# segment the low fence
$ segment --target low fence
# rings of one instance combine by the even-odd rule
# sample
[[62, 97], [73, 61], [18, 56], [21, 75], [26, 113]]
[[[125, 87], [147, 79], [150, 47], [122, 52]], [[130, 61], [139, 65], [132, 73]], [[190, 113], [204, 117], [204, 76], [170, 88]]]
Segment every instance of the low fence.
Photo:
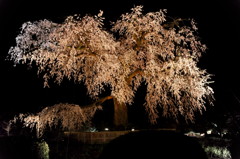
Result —
[[[71, 139], [76, 141], [81, 142], [85, 144], [103, 144], [107, 143], [116, 138], [122, 135], [124, 135], [133, 131], [102, 131], [100, 132], [64, 132], [65, 135]], [[161, 130], [169, 130], [174, 131], [177, 129], [158, 129]], [[134, 131], [139, 131], [137, 130], [136, 130]]]
[[81, 142], [85, 144], [103, 144], [107, 143], [112, 140], [120, 136], [128, 133], [132, 131], [104, 131], [102, 132], [64, 132], [65, 135], [71, 139], [75, 140], [76, 141]]

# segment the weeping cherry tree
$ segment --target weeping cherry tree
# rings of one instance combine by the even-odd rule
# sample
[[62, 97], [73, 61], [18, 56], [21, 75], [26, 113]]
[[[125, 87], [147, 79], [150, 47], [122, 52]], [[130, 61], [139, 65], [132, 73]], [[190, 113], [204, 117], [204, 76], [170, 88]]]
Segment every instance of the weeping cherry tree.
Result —
[[[206, 50], [206, 46], [201, 43], [194, 20], [190, 19], [186, 20], [182, 19], [171, 19], [166, 16], [166, 10], [161, 10], [157, 12], [151, 12], [143, 14], [141, 5], [131, 9], [130, 13], [122, 14], [120, 18], [116, 22], [112, 23], [112, 28], [108, 31], [103, 26], [104, 17], [102, 11], [96, 16], [91, 16], [87, 15], [83, 17], [77, 15], [67, 17], [63, 23], [56, 23], [46, 19], [33, 22], [27, 22], [22, 25], [20, 33], [16, 38], [16, 46], [10, 48], [9, 53], [9, 58], [13, 61], [15, 65], [22, 64], [36, 65], [38, 72], [44, 78], [44, 87], [49, 87], [50, 78], [60, 85], [64, 79], [73, 80], [77, 83], [84, 83], [88, 94], [93, 100], [92, 107], [96, 107], [107, 100], [113, 100], [115, 113], [114, 121], [116, 125], [125, 125], [127, 121], [127, 105], [133, 104], [135, 94], [140, 85], [146, 84], [145, 107], [151, 123], [155, 123], [160, 114], [165, 117], [170, 117], [177, 120], [182, 116], [187, 120], [194, 121], [196, 111], [201, 113], [205, 108], [205, 102], [207, 101], [212, 104], [214, 90], [208, 85], [212, 82], [211, 77], [204, 69], [200, 69], [197, 65], [201, 56]], [[104, 98], [99, 98], [106, 86], [110, 88], [111, 94]]]
[[91, 120], [94, 115], [96, 111], [96, 110], [101, 109], [101, 106], [91, 107], [86, 107], [82, 108], [78, 105], [65, 103], [60, 103], [54, 105], [50, 107], [46, 107], [41, 111], [36, 114], [20, 114], [14, 117], [14, 119], [9, 121], [9, 127], [11, 127], [17, 123], [22, 123], [23, 127], [26, 127], [36, 131], [36, 135], [38, 138], [42, 137], [47, 130], [52, 129], [59, 127], [59, 123], [61, 123], [61, 127], [60, 125], [61, 130], [69, 131], [80, 130], [87, 126], [91, 125]]

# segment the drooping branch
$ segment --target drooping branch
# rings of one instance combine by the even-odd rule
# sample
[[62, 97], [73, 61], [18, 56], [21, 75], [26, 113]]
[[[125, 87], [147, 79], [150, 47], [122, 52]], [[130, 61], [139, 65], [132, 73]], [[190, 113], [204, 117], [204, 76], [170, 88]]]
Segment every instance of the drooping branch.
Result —
[[109, 100], [113, 98], [113, 96], [107, 96], [105, 97], [104, 97], [100, 99], [94, 103], [96, 105], [100, 105], [106, 101], [107, 100]]
[[97, 56], [96, 53], [91, 53], [87, 54], [81, 53], [82, 54], [78, 54], [74, 56], [78, 58], [81, 57], [96, 57]]
[[108, 100], [113, 99], [113, 96], [107, 96], [105, 97], [104, 97], [89, 105], [83, 106], [86, 107], [94, 107], [99, 106], [103, 103]]
[[15, 125], [18, 121], [22, 123], [24, 127], [27, 127], [31, 129], [35, 129], [37, 134], [36, 134], [38, 138], [42, 136], [48, 128], [53, 129], [51, 128], [56, 128], [58, 125], [63, 131], [66, 130], [79, 130], [83, 129], [83, 127], [87, 125], [90, 126], [91, 124], [91, 120], [95, 114], [96, 110], [101, 109], [101, 107], [82, 107], [78, 105], [65, 103], [61, 103], [48, 107], [46, 107], [41, 111], [36, 114], [18, 114], [20, 115], [13, 117], [15, 118], [9, 122]]
[[140, 69], [136, 69], [134, 72], [130, 73], [126, 79], [126, 81], [130, 86], [130, 82], [132, 81], [132, 78], [139, 74], [142, 75], [143, 75], [143, 71]]

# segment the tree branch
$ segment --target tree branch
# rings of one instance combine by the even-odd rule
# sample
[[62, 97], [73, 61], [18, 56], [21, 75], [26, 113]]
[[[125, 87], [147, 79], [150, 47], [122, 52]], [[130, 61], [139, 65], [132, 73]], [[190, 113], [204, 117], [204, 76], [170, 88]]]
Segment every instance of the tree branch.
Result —
[[137, 75], [138, 74], [143, 75], [143, 71], [140, 69], [136, 69], [134, 72], [130, 73], [126, 79], [126, 81], [130, 86], [130, 83], [133, 77]]
[[75, 55], [75, 57], [82, 57], [80, 56], [85, 57], [83, 56], [88, 57], [94, 57], [98, 56], [94, 53], [92, 53], [86, 54], [83, 53]]
[[105, 102], [107, 100], [113, 99], [113, 96], [108, 96], [104, 97], [89, 105], [83, 107], [91, 107], [98, 106]]
[[100, 99], [94, 103], [96, 105], [100, 105], [106, 101], [107, 100], [109, 100], [113, 98], [113, 96], [107, 96], [105, 97], [104, 97]]

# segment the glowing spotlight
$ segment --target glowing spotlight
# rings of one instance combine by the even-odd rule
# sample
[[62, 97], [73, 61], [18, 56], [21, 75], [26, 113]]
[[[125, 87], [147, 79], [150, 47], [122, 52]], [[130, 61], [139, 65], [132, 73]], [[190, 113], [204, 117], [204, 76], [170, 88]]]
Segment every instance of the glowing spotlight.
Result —
[[212, 134], [212, 130], [211, 129], [206, 132], [208, 134]]

